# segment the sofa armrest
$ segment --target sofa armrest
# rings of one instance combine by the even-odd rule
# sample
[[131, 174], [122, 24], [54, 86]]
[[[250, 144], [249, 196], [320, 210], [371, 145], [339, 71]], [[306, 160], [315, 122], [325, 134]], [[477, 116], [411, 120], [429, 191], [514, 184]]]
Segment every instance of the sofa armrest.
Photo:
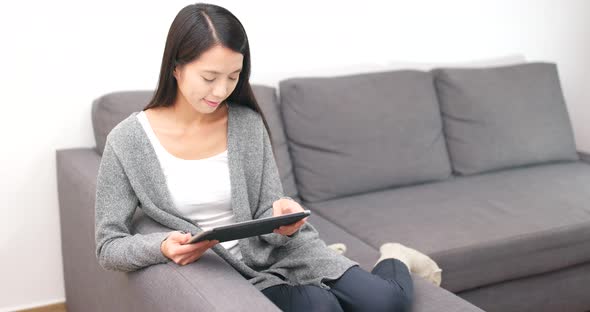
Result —
[[277, 307], [220, 257], [209, 249], [199, 260], [190, 264], [183, 266], [170, 262], [163, 264], [153, 265], [137, 271], [129, 273], [129, 285], [134, 302], [138, 304], [133, 311], [251, 311], [254, 306], [256, 311], [281, 311]]
[[485, 312], [483, 310], [446, 289], [436, 286], [430, 282], [416, 275], [412, 275], [414, 286], [414, 292], [415, 296], [412, 311], [442, 311], [465, 312]]
[[577, 151], [578, 155], [579, 156], [581, 161], [588, 163], [590, 163], [590, 153], [581, 151]]
[[[99, 264], [94, 251], [95, 242], [94, 231], [94, 207], [96, 187], [96, 179], [100, 162], [100, 156], [93, 147], [56, 150], [56, 161], [59, 199], [62, 252], [67, 310], [71, 312], [80, 311], [90, 312], [101, 311], [250, 311], [254, 305], [258, 311], [280, 311], [276, 306], [226, 262], [211, 250], [207, 251], [199, 260], [188, 265], [180, 266], [173, 262], [155, 265], [129, 273], [104, 270]], [[134, 233], [146, 233], [171, 230], [145, 216], [141, 209], [137, 209], [132, 224]]]
[[[147, 303], [136, 311], [216, 311], [247, 311], [254, 307], [259, 311], [280, 311], [277, 307], [222, 258], [210, 249], [195, 262], [182, 266], [170, 261], [164, 264], [153, 265], [140, 270], [129, 273], [130, 287], [136, 296], [136, 300]], [[141, 209], [137, 209], [132, 220], [132, 233], [148, 234], [158, 232], [168, 232], [173, 230], [158, 223], [144, 214]]]

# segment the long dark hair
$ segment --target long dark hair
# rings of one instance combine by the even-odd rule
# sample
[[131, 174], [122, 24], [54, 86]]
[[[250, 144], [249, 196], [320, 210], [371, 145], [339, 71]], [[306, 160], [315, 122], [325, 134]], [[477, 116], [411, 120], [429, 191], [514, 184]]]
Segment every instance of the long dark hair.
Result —
[[242, 24], [231, 12], [224, 8], [216, 5], [204, 3], [195, 3], [187, 6], [180, 10], [172, 23], [168, 33], [163, 56], [157, 89], [149, 103], [143, 110], [156, 107], [168, 107], [173, 105], [177, 95], [177, 81], [173, 75], [174, 67], [190, 63], [210, 48], [219, 44], [243, 55], [243, 62], [237, 85], [226, 101], [234, 105], [244, 105], [258, 112], [262, 117], [265, 128], [270, 136], [270, 129], [253, 93], [249, 80], [251, 69], [249, 44], [247, 36]]

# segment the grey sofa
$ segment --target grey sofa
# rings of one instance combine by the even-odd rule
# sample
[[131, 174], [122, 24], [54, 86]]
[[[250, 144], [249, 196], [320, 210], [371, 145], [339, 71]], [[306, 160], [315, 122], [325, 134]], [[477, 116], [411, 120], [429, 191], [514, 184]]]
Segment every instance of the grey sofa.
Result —
[[[285, 192], [314, 213], [309, 220], [327, 243], [344, 242], [348, 248], [346, 255], [369, 271], [379, 256], [378, 246], [386, 242], [399, 242], [429, 254], [443, 270], [441, 288], [415, 276], [415, 311], [585, 311], [590, 309], [590, 205], [590, 156], [577, 152], [555, 65], [550, 63], [523, 63], [514, 65], [483, 68], [438, 68], [430, 71], [400, 70], [321, 78], [293, 78], [282, 81], [277, 89], [259, 85], [252, 87], [271, 129], [275, 155]], [[105, 271], [99, 266], [94, 253], [94, 205], [96, 176], [106, 135], [116, 124], [147, 103], [152, 91], [127, 91], [104, 95], [93, 103], [92, 118], [96, 147], [57, 150], [57, 170], [66, 297], [68, 311], [278, 311], [276, 307], [215, 253], [209, 251], [197, 262], [183, 267], [172, 263], [156, 265], [131, 273]], [[170, 230], [150, 220], [138, 209], [132, 223], [134, 234]]]

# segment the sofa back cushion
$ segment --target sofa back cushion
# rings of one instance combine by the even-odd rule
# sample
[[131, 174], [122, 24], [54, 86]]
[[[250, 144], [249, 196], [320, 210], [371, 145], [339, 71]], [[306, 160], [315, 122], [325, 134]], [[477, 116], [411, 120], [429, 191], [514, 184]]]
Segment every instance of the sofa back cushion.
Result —
[[441, 106], [447, 143], [454, 172], [460, 175], [469, 175], [489, 171], [553, 161], [569, 161], [578, 159], [572, 130], [559, 81], [556, 65], [549, 63], [526, 63], [514, 65], [482, 68], [441, 68], [433, 70], [437, 92]]
[[151, 98], [153, 91], [145, 91], [125, 91], [109, 93], [101, 96], [93, 101], [92, 106], [92, 121], [97, 151], [101, 156], [105, 146], [107, 134], [119, 123], [126, 118], [133, 112], [142, 110], [147, 104]]
[[[126, 118], [133, 112], [142, 110], [147, 105], [151, 98], [153, 91], [128, 91], [109, 93], [98, 98], [93, 102], [92, 109], [92, 118], [97, 152], [102, 155], [108, 133], [120, 122]], [[278, 105], [275, 88], [258, 85], [252, 85], [253, 91], [264, 116], [268, 123], [273, 141], [276, 162], [281, 178], [285, 195], [299, 201], [299, 198], [294, 179], [292, 165], [287, 146], [281, 119], [278, 109]]]
[[350, 195], [447, 178], [451, 171], [442, 131], [442, 124], [431, 72], [401, 70], [332, 77], [294, 78], [281, 81], [279, 85], [281, 110], [293, 163], [299, 197], [308, 202], [315, 202]]

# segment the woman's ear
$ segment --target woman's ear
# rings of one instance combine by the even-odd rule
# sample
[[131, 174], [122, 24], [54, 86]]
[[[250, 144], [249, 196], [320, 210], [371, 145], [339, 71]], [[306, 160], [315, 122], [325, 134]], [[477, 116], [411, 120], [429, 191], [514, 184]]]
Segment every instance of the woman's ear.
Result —
[[174, 77], [178, 82], [179, 78], [182, 78], [182, 72], [184, 68], [184, 66], [180, 64], [175, 64], [173, 70], [173, 75]]
[[173, 74], [174, 78], [178, 81], [178, 79], [177, 66], [175, 66], [173, 70]]

